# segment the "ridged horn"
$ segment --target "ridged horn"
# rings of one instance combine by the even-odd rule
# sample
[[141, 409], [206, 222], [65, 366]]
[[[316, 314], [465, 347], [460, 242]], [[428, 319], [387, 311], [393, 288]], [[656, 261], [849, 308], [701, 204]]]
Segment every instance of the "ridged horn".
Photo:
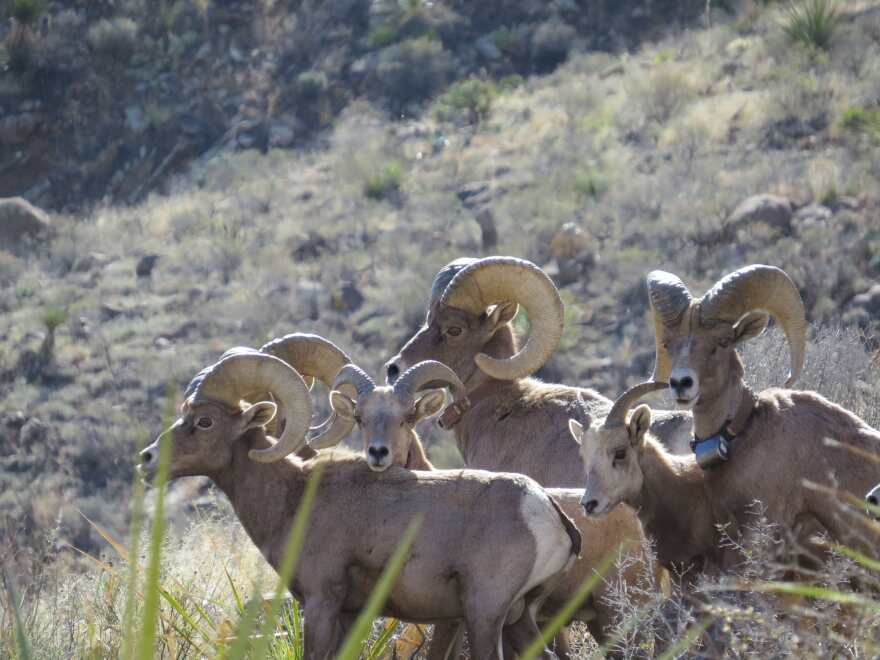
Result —
[[[352, 363], [348, 363], [340, 369], [330, 385], [330, 390], [338, 390], [355, 401], [359, 395], [367, 393], [374, 389], [375, 385], [371, 378], [362, 370]], [[329, 421], [310, 440], [310, 445], [318, 450], [336, 445], [351, 433], [354, 426], [354, 421], [341, 417], [334, 410]]]
[[614, 403], [603, 424], [604, 428], [613, 428], [625, 425], [627, 413], [638, 400], [652, 392], [668, 388], [668, 382], [647, 381], [634, 386], [624, 392]]
[[771, 314], [779, 322], [789, 343], [791, 366], [785, 386], [790, 388], [802, 373], [806, 346], [807, 324], [805, 308], [797, 287], [784, 271], [774, 266], [757, 264], [745, 267], [725, 276], [700, 299], [700, 323], [718, 320], [735, 323], [745, 314], [754, 310], [763, 310]]
[[[334, 343], [319, 335], [306, 333], [293, 333], [274, 339], [261, 347], [261, 352], [273, 355], [285, 361], [301, 374], [308, 381], [315, 379], [319, 380], [331, 390], [333, 381], [340, 369], [351, 361], [345, 352]], [[310, 429], [312, 447], [323, 448], [331, 446], [328, 442], [334, 438], [338, 438], [337, 443], [350, 432], [350, 428], [344, 432], [344, 428], [333, 429], [334, 424], [345, 424], [332, 412], [325, 420]]]
[[446, 365], [434, 360], [427, 360], [418, 363], [403, 373], [394, 384], [393, 391], [403, 401], [407, 402], [411, 401], [415, 394], [424, 389], [431, 389], [448, 388], [454, 400], [457, 401], [467, 396], [466, 388], [454, 371]]
[[201, 380], [197, 383], [191, 396], [191, 402], [208, 401], [218, 402], [231, 407], [238, 407], [242, 399], [256, 392], [272, 393], [286, 423], [282, 434], [271, 448], [249, 451], [249, 458], [261, 462], [274, 462], [298, 450], [305, 443], [312, 412], [311, 399], [306, 385], [299, 373], [281, 359], [249, 349], [227, 352], [223, 358], [200, 374]]
[[543, 270], [528, 260], [496, 256], [480, 259], [462, 268], [452, 279], [440, 299], [440, 305], [462, 309], [476, 315], [484, 313], [489, 306], [504, 302], [516, 302], [525, 307], [531, 326], [530, 334], [523, 348], [509, 358], [497, 359], [481, 353], [475, 356], [475, 362], [482, 371], [495, 379], [510, 380], [529, 375], [541, 367], [549, 358], [561, 340], [564, 323], [564, 307], [557, 288]]
[[668, 352], [663, 345], [663, 327], [676, 327], [681, 321], [683, 315], [692, 303], [693, 299], [685, 284], [674, 274], [663, 271], [656, 270], [649, 273], [647, 277], [647, 288], [654, 322], [655, 340], [655, 366], [653, 376], [653, 381], [664, 381], [668, 379], [672, 369], [672, 362]]

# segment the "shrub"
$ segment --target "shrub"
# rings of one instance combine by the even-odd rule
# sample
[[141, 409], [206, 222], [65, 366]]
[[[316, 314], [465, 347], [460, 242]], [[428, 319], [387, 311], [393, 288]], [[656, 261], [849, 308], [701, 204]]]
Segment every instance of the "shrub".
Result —
[[368, 198], [377, 200], [386, 198], [393, 193], [399, 190], [402, 184], [404, 176], [403, 165], [397, 161], [392, 161], [379, 166], [377, 170], [367, 175], [364, 187], [364, 193]]
[[298, 75], [296, 81], [296, 91], [301, 101], [314, 101], [324, 94], [327, 90], [329, 85], [327, 77], [323, 72], [315, 71], [308, 71]]
[[437, 118], [442, 121], [454, 121], [463, 117], [468, 123], [477, 123], [488, 116], [493, 101], [499, 93], [498, 86], [492, 81], [470, 76], [470, 78], [454, 83], [446, 92], [437, 99], [434, 112]]
[[18, 23], [25, 26], [32, 26], [42, 14], [45, 8], [43, 0], [12, 0], [8, 10], [9, 16], [13, 18]]
[[109, 63], [123, 66], [128, 63], [136, 48], [138, 28], [134, 20], [127, 18], [101, 19], [87, 31], [87, 41], [91, 49], [100, 57]]
[[394, 110], [401, 110], [409, 103], [422, 100], [431, 96], [445, 84], [452, 70], [452, 60], [449, 52], [445, 50], [440, 42], [429, 37], [413, 38], [386, 48], [380, 52], [378, 65], [376, 71], [376, 81], [383, 94], [390, 99]]
[[635, 97], [634, 102], [640, 109], [646, 119], [663, 125], [690, 101], [694, 93], [691, 83], [682, 73], [667, 65], [663, 65], [658, 67], [651, 73], [637, 84], [632, 91]]
[[532, 59], [536, 68], [540, 70], [549, 70], [564, 62], [577, 36], [576, 30], [571, 26], [564, 23], [557, 19], [552, 19], [543, 23], [536, 29], [532, 38]]
[[841, 126], [848, 131], [863, 133], [880, 137], [880, 110], [868, 109], [861, 106], [851, 106], [845, 110], [841, 118]]
[[379, 49], [390, 45], [396, 42], [398, 38], [398, 32], [395, 26], [388, 24], [382, 24], [371, 30], [367, 38], [367, 44], [369, 49]]
[[835, 31], [840, 21], [839, 11], [835, 0], [797, 0], [788, 6], [785, 13], [785, 22], [784, 29], [789, 38], [810, 47], [825, 49], [829, 47]]

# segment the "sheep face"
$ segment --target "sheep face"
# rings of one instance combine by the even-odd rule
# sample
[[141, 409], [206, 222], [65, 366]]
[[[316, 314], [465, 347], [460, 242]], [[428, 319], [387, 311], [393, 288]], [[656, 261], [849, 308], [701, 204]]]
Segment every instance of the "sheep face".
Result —
[[381, 472], [393, 465], [406, 466], [412, 444], [415, 437], [413, 430], [416, 423], [440, 411], [445, 401], [443, 390], [430, 390], [413, 401], [404, 400], [389, 387], [379, 387], [371, 392], [358, 396], [356, 402], [338, 390], [331, 393], [331, 405], [337, 414], [356, 423], [362, 432], [366, 460], [372, 470]]
[[740, 376], [742, 368], [735, 346], [760, 334], [765, 329], [769, 319], [768, 314], [761, 312], [750, 312], [733, 325], [723, 322], [718, 322], [677, 332], [665, 329], [663, 344], [669, 352], [672, 364], [672, 370], [669, 377], [669, 387], [679, 407], [691, 409], [700, 401], [711, 401], [717, 398], [727, 386], [732, 375]]
[[512, 333], [508, 323], [515, 316], [518, 307], [516, 303], [501, 303], [490, 308], [487, 312], [477, 315], [453, 307], [436, 305], [430, 310], [425, 324], [404, 346], [399, 353], [386, 363], [386, 381], [391, 385], [408, 368], [424, 360], [435, 360], [449, 366], [465, 384], [479, 370], [474, 360], [479, 353], [487, 352], [491, 355], [493, 351], [487, 346], [500, 330], [509, 334], [507, 338], [512, 343]]
[[639, 458], [646, 432], [651, 423], [651, 411], [647, 405], [641, 405], [633, 411], [625, 425], [619, 425], [608, 428], [604, 423], [595, 425], [585, 430], [577, 420], [572, 419], [569, 423], [571, 433], [581, 446], [580, 452], [585, 466], [585, 488], [581, 503], [586, 516], [600, 516], [606, 514], [619, 504], [634, 500], [642, 490], [643, 476]]
[[169, 479], [199, 475], [212, 476], [231, 463], [233, 443], [251, 429], [262, 427], [271, 421], [276, 412], [276, 405], [271, 402], [263, 402], [252, 405], [243, 410], [233, 411], [213, 403], [201, 402], [193, 405], [184, 403], [181, 416], [150, 445], [141, 452], [139, 470], [147, 481], [151, 481], [155, 476], [159, 466], [160, 449], [167, 442], [171, 448]]

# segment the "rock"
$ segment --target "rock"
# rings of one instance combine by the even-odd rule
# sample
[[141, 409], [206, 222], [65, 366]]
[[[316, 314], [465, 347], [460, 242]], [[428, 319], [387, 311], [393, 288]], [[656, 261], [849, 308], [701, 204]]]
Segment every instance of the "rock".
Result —
[[490, 208], [487, 206], [481, 209], [476, 215], [476, 221], [480, 227], [481, 231], [481, 242], [483, 250], [492, 250], [497, 246], [498, 234], [494, 216]]
[[794, 215], [794, 223], [799, 231], [807, 230], [828, 225], [833, 215], [832, 211], [825, 206], [813, 203], [799, 209]]
[[856, 295], [851, 302], [852, 307], [863, 309], [873, 316], [876, 317], [880, 316], [880, 284], [875, 284], [866, 292]]
[[49, 427], [37, 418], [30, 418], [21, 428], [19, 435], [20, 442], [23, 448], [33, 447], [39, 449], [44, 447], [48, 438], [49, 432]]
[[145, 131], [149, 127], [150, 123], [141, 107], [135, 106], [129, 106], [125, 109], [126, 127], [135, 133], [139, 134]]
[[747, 198], [737, 206], [725, 222], [726, 230], [734, 232], [757, 223], [762, 223], [785, 234], [791, 231], [791, 222], [793, 214], [791, 202], [788, 198], [769, 194], [761, 194]]
[[154, 268], [160, 257], [156, 254], [149, 254], [141, 257], [138, 262], [135, 269], [137, 277], [150, 277]]
[[37, 129], [39, 122], [37, 116], [32, 113], [26, 112], [21, 114], [0, 118], [0, 144], [20, 144], [25, 142]]
[[43, 211], [19, 196], [10, 198], [0, 198], [0, 245], [5, 246], [18, 243], [27, 238], [33, 238], [50, 234], [52, 227], [49, 216]]
[[269, 148], [287, 148], [293, 145], [295, 137], [295, 133], [293, 128], [285, 123], [274, 122], [269, 126], [268, 139]]
[[472, 182], [464, 185], [457, 191], [457, 195], [462, 204], [467, 208], [472, 208], [488, 201], [491, 184], [489, 182], [481, 181], [479, 182]]
[[502, 59], [503, 55], [501, 51], [490, 36], [483, 36], [476, 41], [475, 46], [478, 53], [484, 58], [488, 60], [495, 61]]

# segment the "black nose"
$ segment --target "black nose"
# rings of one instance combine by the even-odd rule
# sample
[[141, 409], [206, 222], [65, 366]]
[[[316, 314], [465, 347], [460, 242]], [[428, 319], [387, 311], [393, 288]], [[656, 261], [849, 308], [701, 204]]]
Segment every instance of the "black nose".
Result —
[[596, 499], [592, 499], [582, 505], [586, 513], [590, 514], [594, 512], [598, 505], [598, 501]]
[[379, 460], [384, 458], [388, 456], [389, 452], [388, 448], [384, 446], [376, 447], [368, 447], [368, 454], [375, 459]]
[[873, 506], [878, 506], [878, 497], [872, 494], [867, 497], [867, 503]]
[[389, 362], [386, 367], [387, 381], [389, 384], [393, 384], [396, 379], [399, 375], [400, 370], [398, 366], [393, 362]]
[[670, 378], [669, 383], [672, 388], [676, 390], [684, 390], [690, 388], [693, 384], [693, 380], [690, 376], [686, 376], [680, 379]]

